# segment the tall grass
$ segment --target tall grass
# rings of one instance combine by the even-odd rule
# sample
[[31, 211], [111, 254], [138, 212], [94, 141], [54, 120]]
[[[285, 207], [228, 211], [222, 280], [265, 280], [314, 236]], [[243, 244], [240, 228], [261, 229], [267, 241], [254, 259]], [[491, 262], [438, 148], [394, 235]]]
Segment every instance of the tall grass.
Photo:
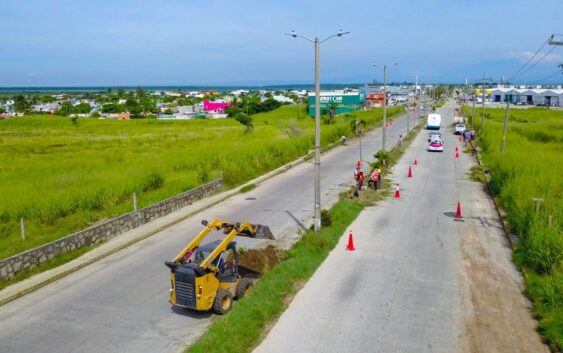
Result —
[[[99, 221], [132, 210], [131, 193], [136, 192], [142, 207], [198, 186], [222, 175], [227, 187], [234, 187], [303, 155], [314, 146], [314, 120], [304, 114], [299, 118], [299, 106], [293, 105], [253, 116], [255, 128], [249, 131], [234, 119], [177, 121], [139, 120], [123, 121], [88, 119], [78, 119], [76, 125], [69, 118], [53, 117], [28, 117], [0, 120], [0, 259], [59, 238]], [[324, 124], [321, 129], [323, 146], [336, 141], [342, 136], [350, 134], [349, 120], [359, 118], [374, 126], [382, 119], [381, 109], [354, 113], [349, 116], [338, 116], [333, 124]], [[19, 220], [25, 218], [28, 236], [25, 242], [20, 239]], [[288, 134], [288, 127], [300, 134]]]
[[[535, 303], [535, 312], [540, 321], [540, 328], [547, 342], [556, 350], [560, 350], [563, 345], [563, 170], [563, 111], [555, 111], [543, 109], [511, 110], [504, 154], [500, 152], [504, 114], [504, 109], [486, 109], [485, 128], [481, 129], [479, 116], [474, 119], [476, 128], [480, 130], [479, 139], [484, 163], [491, 169], [490, 185], [496, 198], [508, 213], [507, 220], [512, 230], [518, 234], [520, 243], [514, 258], [523, 268], [526, 281], [527, 293]], [[540, 198], [544, 200], [537, 213], [532, 198]], [[468, 116], [471, 109], [465, 108]]]

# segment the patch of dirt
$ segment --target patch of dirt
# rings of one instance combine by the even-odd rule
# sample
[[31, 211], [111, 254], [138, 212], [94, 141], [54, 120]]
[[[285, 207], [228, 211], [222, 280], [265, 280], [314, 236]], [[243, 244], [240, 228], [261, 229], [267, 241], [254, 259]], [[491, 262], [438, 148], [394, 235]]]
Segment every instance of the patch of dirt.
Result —
[[462, 312], [464, 331], [460, 338], [461, 352], [468, 353], [520, 352], [525, 353], [536, 353], [549, 352], [548, 348], [542, 343], [539, 335], [536, 330], [537, 324], [531, 313], [531, 304], [522, 293], [522, 281], [520, 273], [516, 271], [510, 259], [510, 250], [502, 237], [498, 236], [498, 232], [488, 231], [477, 233], [474, 227], [469, 227], [463, 236], [461, 242], [462, 264], [461, 268]]
[[242, 250], [241, 248], [238, 258], [239, 265], [249, 269], [260, 273], [264, 273], [270, 270], [278, 264], [282, 259], [282, 252], [272, 245], [268, 245], [267, 247], [260, 249], [248, 249]]

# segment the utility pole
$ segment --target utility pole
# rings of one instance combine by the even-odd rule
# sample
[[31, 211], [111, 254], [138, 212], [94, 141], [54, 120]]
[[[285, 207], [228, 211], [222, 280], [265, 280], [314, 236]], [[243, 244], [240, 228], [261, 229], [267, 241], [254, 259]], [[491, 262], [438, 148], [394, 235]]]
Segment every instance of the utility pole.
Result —
[[485, 112], [484, 114], [485, 106], [485, 84], [487, 80], [492, 80], [492, 78], [490, 77], [486, 77], [484, 73], [483, 72], [482, 85], [482, 120], [481, 129], [484, 129], [484, 118]]
[[506, 136], [507, 132], [507, 128], [509, 113], [509, 101], [510, 100], [506, 99], [506, 107], [504, 123], [502, 139], [501, 148], [501, 153], [503, 153], [504, 152]]
[[383, 67], [384, 71], [384, 87], [383, 108], [383, 119], [382, 138], [382, 150], [385, 150], [386, 142], [386, 125], [387, 105], [387, 66], [386, 63]]

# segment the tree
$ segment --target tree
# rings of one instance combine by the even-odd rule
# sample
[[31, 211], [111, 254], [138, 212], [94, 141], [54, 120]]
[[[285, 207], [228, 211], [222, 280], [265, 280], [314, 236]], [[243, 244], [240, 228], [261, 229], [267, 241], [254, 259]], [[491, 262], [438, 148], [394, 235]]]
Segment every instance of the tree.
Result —
[[119, 88], [117, 92], [117, 97], [118, 99], [122, 99], [126, 97], [126, 93], [124, 89], [123, 88]]
[[244, 114], [239, 114], [235, 116], [235, 120], [236, 120], [243, 125], [244, 125], [248, 128], [252, 128], [253, 126], [252, 119], [253, 121], [252, 117], [249, 116]]
[[67, 101], [64, 101], [59, 108], [56, 113], [58, 115], [67, 116], [73, 113], [73, 107], [71, 103]]
[[13, 107], [14, 111], [22, 113], [28, 112], [31, 108], [31, 102], [23, 95], [18, 95], [14, 97], [14, 102]]
[[90, 113], [91, 109], [91, 107], [89, 103], [80, 103], [72, 108], [73, 113], [80, 114], [86, 114]]
[[136, 97], [139, 99], [144, 98], [146, 96], [146, 92], [141, 87], [137, 87], [136, 91], [135, 92]]

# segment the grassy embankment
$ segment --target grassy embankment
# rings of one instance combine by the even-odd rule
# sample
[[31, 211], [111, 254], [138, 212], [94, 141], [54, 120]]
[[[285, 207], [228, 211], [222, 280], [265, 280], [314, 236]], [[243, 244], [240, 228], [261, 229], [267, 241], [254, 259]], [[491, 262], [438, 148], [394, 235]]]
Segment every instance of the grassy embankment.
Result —
[[[514, 109], [510, 111], [509, 124], [504, 154], [500, 154], [500, 148], [505, 109], [486, 109], [485, 129], [479, 136], [478, 140], [484, 164], [491, 169], [490, 184], [495, 197], [507, 214], [507, 220], [511, 230], [519, 236], [519, 243], [514, 253], [514, 261], [522, 270], [525, 280], [525, 292], [534, 304], [534, 313], [539, 322], [539, 329], [545, 340], [554, 351], [561, 351], [563, 344], [563, 204], [561, 200], [563, 196], [563, 112], [543, 109]], [[544, 198], [538, 213], [531, 198]], [[481, 115], [479, 110], [474, 119], [476, 129], [480, 129]], [[465, 107], [466, 116], [470, 116], [471, 108]]]
[[[364, 208], [387, 196], [389, 192], [389, 183], [385, 182], [382, 190], [377, 191], [369, 190], [361, 191], [359, 197], [353, 197], [353, 190], [342, 193], [340, 200], [329, 212], [332, 220], [332, 224], [321, 229], [320, 235], [309, 231], [288, 251], [284, 255], [283, 261], [264, 275], [257, 283], [251, 294], [236, 302], [232, 310], [225, 316], [217, 317], [206, 333], [193, 344], [186, 349], [186, 353], [236, 353], [249, 352], [264, 338], [269, 326], [276, 321], [290, 303], [291, 299], [321, 264], [338, 242], [342, 234]], [[389, 175], [390, 169], [398, 160], [420, 130], [420, 125], [405, 137], [403, 146], [392, 149], [386, 156], [386, 166], [382, 169], [383, 175]]]
[[[137, 191], [140, 208], [200, 185], [222, 175], [228, 188], [234, 187], [303, 155], [314, 147], [314, 120], [303, 113], [300, 119], [298, 105], [282, 107], [274, 111], [254, 116], [254, 127], [251, 131], [232, 119], [177, 121], [142, 120], [120, 121], [89, 119], [78, 119], [75, 124], [71, 119], [58, 117], [28, 117], [0, 120], [0, 259], [43, 244], [84, 228], [101, 220], [132, 210], [132, 193]], [[373, 127], [381, 121], [381, 110], [371, 110], [337, 117], [334, 123], [322, 125], [322, 145], [337, 141], [341, 135], [350, 135], [350, 119], [362, 119]], [[19, 225], [20, 216], [26, 218], [27, 240], [21, 241]], [[390, 110], [392, 115], [399, 110]]]

